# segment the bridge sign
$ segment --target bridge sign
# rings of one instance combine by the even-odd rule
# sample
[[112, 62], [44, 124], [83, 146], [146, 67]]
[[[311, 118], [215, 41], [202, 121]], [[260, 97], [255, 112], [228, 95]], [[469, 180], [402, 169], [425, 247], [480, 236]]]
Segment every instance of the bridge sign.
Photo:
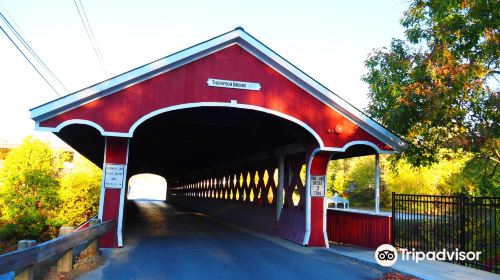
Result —
[[225, 80], [209, 78], [207, 82], [208, 86], [216, 87], [220, 87], [238, 89], [251, 90], [255, 90], [257, 91], [261, 89], [261, 87], [260, 83], [248, 82]]
[[325, 180], [325, 176], [317, 176], [311, 175], [311, 186], [310, 190], [311, 194], [311, 197], [325, 197], [325, 193], [326, 193], [325, 189], [326, 185]]
[[125, 173], [125, 165], [123, 164], [106, 164], [105, 169], [105, 175], [104, 173], [105, 178], [104, 182], [105, 188], [121, 189], [123, 186], [124, 179]]

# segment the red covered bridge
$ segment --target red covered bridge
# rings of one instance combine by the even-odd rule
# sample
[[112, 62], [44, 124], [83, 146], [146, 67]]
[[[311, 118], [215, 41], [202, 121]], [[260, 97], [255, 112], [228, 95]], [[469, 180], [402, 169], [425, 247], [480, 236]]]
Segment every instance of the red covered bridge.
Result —
[[[168, 182], [167, 200], [171, 203], [214, 215], [221, 219], [310, 246], [328, 246], [326, 233], [325, 176], [329, 159], [398, 152], [405, 148], [405, 142], [336, 95], [240, 28], [219, 36], [56, 100], [32, 109], [31, 113], [38, 130], [51, 131], [104, 170], [99, 212], [99, 219], [118, 221], [117, 231], [107, 235], [101, 242], [102, 247], [123, 247], [122, 235], [126, 182], [133, 175], [147, 172], [163, 176]], [[301, 182], [300, 173], [302, 165], [306, 165], [306, 183]], [[293, 205], [292, 196], [294, 191], [300, 194], [299, 205]]]

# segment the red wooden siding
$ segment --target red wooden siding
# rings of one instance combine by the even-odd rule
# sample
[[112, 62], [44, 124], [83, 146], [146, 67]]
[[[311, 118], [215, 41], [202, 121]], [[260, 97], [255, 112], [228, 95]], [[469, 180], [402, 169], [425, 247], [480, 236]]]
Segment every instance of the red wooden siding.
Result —
[[391, 222], [391, 217], [357, 213], [327, 209], [327, 232], [329, 241], [371, 248], [376, 248], [382, 244], [391, 244], [392, 239]]
[[[75, 119], [83, 119], [97, 123], [107, 132], [129, 132], [130, 127], [139, 119], [150, 112], [175, 105], [202, 102], [220, 102], [229, 103], [233, 100], [237, 100], [238, 104], [245, 104], [257, 106], [280, 112], [299, 119], [313, 128], [324, 141], [325, 146], [332, 147], [342, 147], [349, 142], [359, 140], [370, 141], [384, 150], [392, 150], [388, 146], [373, 137], [336, 111], [314, 97], [237, 45], [233, 45], [208, 56], [124, 89], [116, 93], [93, 101], [41, 122], [40, 127], [55, 127], [65, 121]], [[262, 90], [258, 91], [212, 87], [207, 86], [207, 78], [212, 78], [253, 82], [259, 82]], [[344, 131], [340, 134], [327, 132], [336, 125], [343, 125]]]

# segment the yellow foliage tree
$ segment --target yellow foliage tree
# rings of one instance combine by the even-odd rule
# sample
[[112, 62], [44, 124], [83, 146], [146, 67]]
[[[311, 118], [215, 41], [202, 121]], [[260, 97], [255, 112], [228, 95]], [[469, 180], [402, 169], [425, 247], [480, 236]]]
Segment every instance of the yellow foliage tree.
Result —
[[382, 180], [387, 184], [388, 189], [397, 193], [414, 194], [449, 195], [456, 193], [460, 191], [460, 186], [455, 182], [451, 182], [452, 177], [463, 170], [467, 162], [471, 159], [471, 155], [459, 155], [457, 153], [455, 157], [447, 160], [442, 160], [437, 163], [424, 167], [412, 167], [411, 164], [404, 160], [400, 160], [397, 164], [397, 169], [387, 168], [382, 176]]
[[21, 239], [25, 238], [46, 239], [54, 236], [57, 231], [53, 230], [61, 223], [57, 218], [57, 211], [59, 204], [59, 199], [57, 193], [59, 186], [58, 178], [63, 168], [63, 163], [67, 156], [63, 153], [53, 153], [48, 144], [28, 136], [20, 146], [12, 150], [7, 156], [0, 171], [0, 219], [4, 225], [0, 232], [0, 239], [15, 238]]
[[74, 163], [74, 167], [71, 171], [64, 174], [60, 181], [59, 197], [61, 201], [60, 213], [59, 214], [61, 220], [63, 220], [66, 225], [73, 226], [77, 226], [83, 223], [93, 216], [98, 211], [102, 171], [90, 161], [80, 156], [76, 156]]

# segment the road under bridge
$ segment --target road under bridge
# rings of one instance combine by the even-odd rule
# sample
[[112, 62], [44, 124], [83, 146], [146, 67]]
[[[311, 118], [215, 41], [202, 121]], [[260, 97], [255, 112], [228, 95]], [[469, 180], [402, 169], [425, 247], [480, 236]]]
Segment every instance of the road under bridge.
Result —
[[206, 215], [170, 205], [162, 201], [131, 201], [127, 203], [124, 235], [126, 247], [108, 252], [107, 263], [102, 267], [85, 275], [82, 279], [218, 279], [326, 279], [330, 278], [341, 279], [378, 279], [390, 270], [385, 268], [336, 254], [326, 249], [304, 247], [282, 239], [231, 227], [208, 218]]

